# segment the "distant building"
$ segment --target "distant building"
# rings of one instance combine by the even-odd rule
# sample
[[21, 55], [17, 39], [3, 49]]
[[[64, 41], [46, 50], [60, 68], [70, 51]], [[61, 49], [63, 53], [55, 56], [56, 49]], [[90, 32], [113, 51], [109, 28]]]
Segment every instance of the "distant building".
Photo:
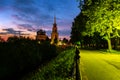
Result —
[[58, 43], [58, 39], [59, 35], [57, 31], [57, 30], [56, 17], [54, 15], [54, 21], [52, 30], [51, 37], [51, 44], [57, 44]]
[[4, 42], [5, 40], [3, 38], [2, 39], [0, 35], [0, 42]]
[[[54, 21], [51, 35], [51, 44], [58, 44], [59, 42], [58, 36], [59, 36], [57, 29], [56, 18], [57, 17], [54, 17]], [[37, 32], [36, 40], [43, 41], [47, 40], [48, 39], [48, 35], [47, 37], [46, 32], [41, 29], [38, 31]]]
[[44, 41], [49, 37], [45, 34], [47, 33], [41, 29], [38, 31], [37, 32], [36, 40], [43, 41]]

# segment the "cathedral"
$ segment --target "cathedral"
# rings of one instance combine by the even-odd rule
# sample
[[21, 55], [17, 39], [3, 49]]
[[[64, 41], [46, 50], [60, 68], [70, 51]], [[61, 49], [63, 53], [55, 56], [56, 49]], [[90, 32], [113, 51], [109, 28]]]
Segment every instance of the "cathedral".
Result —
[[[56, 16], [54, 16], [54, 21], [52, 29], [51, 38], [51, 44], [58, 44], [59, 38], [58, 40], [59, 36], [57, 29]], [[47, 39], [49, 37], [45, 34], [47, 33], [41, 29], [38, 31], [37, 32], [36, 40], [42, 41]]]

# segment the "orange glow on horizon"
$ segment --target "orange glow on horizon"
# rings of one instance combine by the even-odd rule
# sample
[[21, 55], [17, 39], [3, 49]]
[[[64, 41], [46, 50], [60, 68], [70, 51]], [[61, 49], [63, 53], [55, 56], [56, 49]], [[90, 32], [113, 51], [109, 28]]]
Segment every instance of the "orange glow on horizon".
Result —
[[[20, 35], [16, 34], [18, 35], [10, 34], [0, 34], [1, 38], [5, 40], [6, 42], [9, 37], [18, 36], [22, 36], [27, 38], [28, 37], [31, 39], [36, 39], [36, 34], [37, 36], [36, 32], [32, 32], [25, 30], [21, 30], [23, 31], [25, 31], [21, 33], [26, 35]], [[66, 38], [69, 40], [70, 40], [70, 37], [68, 36], [59, 36], [59, 40], [63, 40], [61, 39]], [[2, 33], [6, 32], [7, 32], [7, 31], [0, 29], [0, 32], [4, 32]], [[49, 37], [50, 40], [51, 38], [51, 36], [47, 36]], [[18, 30], [18, 31], [20, 30], [16, 29], [14, 30]]]

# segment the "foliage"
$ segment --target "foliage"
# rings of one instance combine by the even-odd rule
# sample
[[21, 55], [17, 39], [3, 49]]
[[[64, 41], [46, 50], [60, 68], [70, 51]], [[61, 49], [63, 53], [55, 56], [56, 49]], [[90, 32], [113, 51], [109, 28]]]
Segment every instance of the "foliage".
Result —
[[95, 31], [96, 32], [100, 33], [100, 35], [103, 39], [107, 40], [108, 44], [108, 49], [110, 50], [112, 49], [111, 44], [111, 38], [118, 37], [120, 37], [119, 34], [119, 32], [118, 32], [120, 28], [119, 29], [120, 25], [120, 1], [118, 0], [86, 0], [83, 2], [85, 3], [81, 5], [83, 6], [82, 9], [81, 13], [83, 14], [87, 17], [87, 21], [85, 25], [86, 30], [83, 32], [85, 35], [94, 36]]
[[71, 38], [71, 42], [73, 43], [78, 41], [83, 42], [83, 34], [82, 33], [85, 29], [85, 24], [87, 20], [87, 17], [81, 13], [74, 19], [74, 21], [72, 25]]
[[62, 42], [64, 43], [68, 43], [70, 41], [66, 38], [63, 38]]
[[87, 27], [86, 31], [87, 30], [89, 35], [91, 35], [95, 32], [100, 32], [100, 35], [104, 37], [102, 38], [108, 39], [108, 35], [106, 34], [111, 33], [115, 36], [118, 36], [118, 33], [117, 32], [119, 28], [120, 22], [119, 18], [120, 16], [120, 7], [119, 9], [120, 5], [120, 1], [116, 0], [118, 1], [114, 0], [108, 0], [104, 1], [100, 0], [96, 0], [92, 1], [94, 0], [88, 0], [90, 1], [89, 4], [86, 3], [84, 8], [83, 9], [82, 13], [88, 17], [89, 19], [87, 22], [86, 29]]
[[50, 60], [54, 57], [57, 56], [56, 49], [56, 47], [52, 45], [46, 43], [38, 44], [38, 42], [34, 40], [31, 40], [27, 38], [28, 39], [21, 37], [22, 38], [12, 37], [8, 39], [8, 42], [6, 42], [0, 43], [0, 78], [1, 80], [10, 79], [10, 78], [12, 79], [16, 79], [24, 75], [30, 71], [34, 70], [36, 67]]
[[23, 80], [69, 80], [70, 79], [71, 80], [72, 78], [70, 73], [71, 73], [72, 68], [74, 60], [75, 52], [74, 54], [75, 50], [76, 49], [68, 49], [70, 50], [66, 50], [62, 52], [54, 59], [49, 63], [44, 66], [41, 67], [43, 68], [39, 68], [39, 70], [34, 73], [31, 74], [27, 77], [23, 78]]
[[81, 44], [80, 43], [81, 47], [82, 48], [86, 48], [90, 47], [95, 48], [103, 48], [102, 45], [104, 45], [104, 49], [106, 47], [106, 45], [105, 47], [106, 41], [101, 38], [103, 37], [101, 37], [99, 32], [94, 32], [94, 35], [93, 36], [89, 35], [88, 34], [86, 30], [87, 28], [86, 29], [86, 24], [89, 18], [84, 14], [81, 12], [74, 20], [72, 27], [71, 36], [71, 42], [75, 44], [77, 43], [75, 42], [80, 42]]

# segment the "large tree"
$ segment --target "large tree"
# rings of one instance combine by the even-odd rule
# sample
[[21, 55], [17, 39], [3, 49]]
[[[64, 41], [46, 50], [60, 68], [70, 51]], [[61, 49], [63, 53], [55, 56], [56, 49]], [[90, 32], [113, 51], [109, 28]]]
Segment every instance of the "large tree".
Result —
[[71, 35], [71, 39], [72, 43], [80, 41], [82, 45], [83, 41], [83, 37], [82, 32], [85, 31], [85, 24], [87, 20], [87, 18], [84, 14], [83, 16], [83, 13], [80, 13], [74, 20], [72, 27]]
[[86, 31], [84, 31], [84, 34], [87, 35], [93, 36], [95, 32], [99, 32], [101, 37], [106, 40], [107, 40], [108, 44], [108, 50], [111, 51], [112, 49], [111, 42], [111, 38], [118, 37], [119, 37], [118, 31], [120, 28], [120, 0], [86, 0], [84, 1], [85, 3], [83, 5], [82, 10], [81, 12], [88, 17], [85, 27], [86, 27]]

